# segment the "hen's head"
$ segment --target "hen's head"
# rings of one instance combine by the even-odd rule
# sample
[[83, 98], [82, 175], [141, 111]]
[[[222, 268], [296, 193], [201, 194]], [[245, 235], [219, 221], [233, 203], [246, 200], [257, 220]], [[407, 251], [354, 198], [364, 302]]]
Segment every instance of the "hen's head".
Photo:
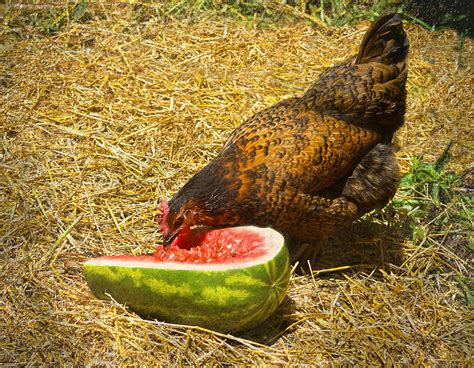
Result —
[[203, 213], [203, 209], [193, 201], [189, 201], [183, 200], [179, 197], [175, 197], [168, 203], [165, 199], [160, 202], [160, 212], [158, 219], [159, 225], [164, 238], [163, 244], [166, 248], [180, 233], [189, 231], [191, 227], [204, 224], [203, 221], [204, 218]]
[[169, 245], [180, 233], [185, 232], [195, 226], [220, 227], [229, 227], [248, 224], [241, 218], [244, 208], [236, 199], [236, 190], [231, 188], [235, 183], [233, 177], [230, 179], [223, 175], [224, 170], [219, 161], [213, 161], [205, 167], [187, 182], [173, 197], [169, 202], [163, 201], [160, 203], [161, 211], [159, 218], [160, 225], [164, 239], [164, 246]]

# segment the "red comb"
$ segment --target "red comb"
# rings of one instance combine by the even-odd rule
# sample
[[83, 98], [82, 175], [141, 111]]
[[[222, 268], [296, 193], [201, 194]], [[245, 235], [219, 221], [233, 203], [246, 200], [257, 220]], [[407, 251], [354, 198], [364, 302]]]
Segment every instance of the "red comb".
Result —
[[169, 208], [168, 201], [164, 199], [160, 201], [158, 208], [159, 214], [158, 212], [157, 219], [160, 230], [163, 235], [166, 235], [169, 231], [169, 229], [167, 223], [167, 217], [169, 212]]

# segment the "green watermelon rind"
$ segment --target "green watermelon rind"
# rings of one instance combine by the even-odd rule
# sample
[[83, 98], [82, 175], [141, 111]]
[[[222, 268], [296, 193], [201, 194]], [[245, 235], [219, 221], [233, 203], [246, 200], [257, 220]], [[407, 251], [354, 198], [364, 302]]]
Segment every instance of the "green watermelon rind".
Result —
[[154, 318], [172, 323], [194, 325], [225, 332], [232, 332], [254, 327], [268, 318], [282, 302], [285, 296], [290, 276], [289, 256], [287, 248], [284, 244], [273, 258], [260, 264], [254, 264], [244, 267], [221, 270], [189, 269], [173, 269], [149, 267], [135, 267], [85, 263], [83, 266], [87, 283], [94, 294], [101, 299], [109, 299], [108, 293], [120, 304], [124, 304], [141, 316], [147, 318]]

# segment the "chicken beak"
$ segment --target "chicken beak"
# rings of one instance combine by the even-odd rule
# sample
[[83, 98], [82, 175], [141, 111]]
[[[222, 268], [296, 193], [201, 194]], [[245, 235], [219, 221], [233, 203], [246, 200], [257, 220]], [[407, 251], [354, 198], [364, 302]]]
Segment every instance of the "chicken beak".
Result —
[[163, 243], [163, 247], [166, 249], [178, 235], [179, 234], [179, 230], [176, 231], [172, 233], [170, 232], [164, 236]]

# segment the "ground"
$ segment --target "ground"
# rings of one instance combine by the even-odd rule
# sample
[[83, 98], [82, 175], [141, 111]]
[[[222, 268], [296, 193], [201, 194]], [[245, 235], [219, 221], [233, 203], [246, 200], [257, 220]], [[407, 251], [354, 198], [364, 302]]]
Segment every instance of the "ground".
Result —
[[[295, 270], [286, 300], [273, 317], [255, 330], [233, 335], [145, 320], [112, 301], [97, 301], [87, 289], [80, 264], [91, 256], [127, 253], [142, 254], [151, 252], [161, 239], [154, 219], [159, 198], [170, 198], [194, 173], [216, 155], [230, 131], [254, 113], [282, 99], [301, 94], [321, 71], [355, 53], [368, 22], [331, 29], [302, 17], [270, 24], [246, 18], [219, 15], [179, 18], [169, 15], [138, 16], [129, 5], [110, 9], [99, 8], [88, 19], [70, 20], [57, 31], [50, 33], [29, 23], [6, 21], [0, 33], [0, 193], [1, 293], [0, 362], [14, 365], [157, 364], [383, 364], [472, 365], [472, 311], [466, 298], [472, 270], [472, 251], [468, 250], [469, 234], [451, 215], [454, 203], [429, 207], [424, 216], [416, 219], [403, 212], [407, 194], [402, 191], [388, 209], [370, 215], [324, 245], [323, 255], [304, 270]], [[435, 162], [450, 141], [455, 142], [447, 169], [464, 178], [472, 159], [472, 77], [473, 43], [451, 31], [431, 32], [412, 23], [405, 26], [411, 42], [406, 123], [397, 136], [398, 154], [404, 172], [409, 172], [413, 158], [422, 155], [426, 162]], [[470, 190], [465, 183], [455, 190]], [[446, 221], [432, 228], [442, 216]]]

